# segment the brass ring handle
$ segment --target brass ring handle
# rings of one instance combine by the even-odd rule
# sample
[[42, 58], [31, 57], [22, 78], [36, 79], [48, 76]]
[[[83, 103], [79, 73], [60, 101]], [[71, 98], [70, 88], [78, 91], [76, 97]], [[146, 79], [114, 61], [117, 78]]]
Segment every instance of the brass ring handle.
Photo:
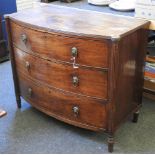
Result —
[[27, 38], [26, 34], [22, 34], [21, 36], [21, 40], [25, 43], [27, 42]]
[[74, 87], [77, 87], [79, 84], [79, 78], [77, 76], [73, 76], [72, 81]]
[[77, 57], [78, 55], [78, 49], [75, 47], [74, 47], [71, 49], [71, 53], [72, 57]]
[[28, 97], [31, 97], [32, 95], [32, 88], [28, 88]]
[[76, 117], [80, 114], [79, 113], [80, 110], [78, 106], [74, 106], [72, 109], [73, 112], [75, 117]]
[[30, 64], [27, 60], [25, 63], [25, 67], [27, 68], [28, 71], [30, 68]]

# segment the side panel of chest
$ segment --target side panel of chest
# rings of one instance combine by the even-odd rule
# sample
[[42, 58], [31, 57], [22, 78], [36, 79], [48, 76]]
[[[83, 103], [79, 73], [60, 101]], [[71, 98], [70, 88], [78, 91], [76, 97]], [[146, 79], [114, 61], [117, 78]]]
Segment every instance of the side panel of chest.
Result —
[[128, 116], [141, 107], [142, 101], [143, 84], [144, 78], [144, 67], [146, 51], [147, 39], [147, 30], [145, 29], [140, 29], [127, 36], [122, 38], [117, 42], [113, 42], [112, 46], [112, 50], [110, 63], [111, 61], [110, 69], [111, 67], [110, 74], [110, 78], [111, 84], [110, 88], [111, 90], [110, 94], [111, 102], [111, 106], [109, 106], [110, 111], [112, 111], [112, 115], [113, 115], [111, 118], [113, 123], [112, 130], [116, 130], [118, 127]]

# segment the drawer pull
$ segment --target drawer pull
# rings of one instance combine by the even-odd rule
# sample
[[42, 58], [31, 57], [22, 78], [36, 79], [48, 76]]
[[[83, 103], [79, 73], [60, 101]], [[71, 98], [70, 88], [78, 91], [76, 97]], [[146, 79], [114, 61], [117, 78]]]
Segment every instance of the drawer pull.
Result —
[[74, 87], [77, 87], [79, 84], [79, 78], [77, 76], [73, 76], [72, 81]]
[[32, 88], [28, 88], [28, 97], [31, 97], [32, 95]]
[[27, 60], [25, 63], [25, 67], [27, 68], [28, 71], [30, 68], [30, 64]]
[[80, 67], [76, 64], [76, 59], [77, 58], [73, 57], [71, 59], [73, 62], [73, 68], [76, 69]]
[[76, 47], [73, 47], [71, 50], [72, 57], [77, 57], [78, 55], [78, 51]]
[[80, 110], [78, 106], [74, 106], [72, 109], [75, 117], [76, 117], [80, 114], [79, 113]]
[[76, 63], [76, 59], [78, 55], [78, 49], [76, 47], [72, 47], [71, 51], [71, 55], [72, 55], [71, 59], [73, 62], [73, 68], [75, 69], [79, 68]]
[[27, 40], [27, 36], [24, 34], [21, 35], [21, 39], [26, 45]]

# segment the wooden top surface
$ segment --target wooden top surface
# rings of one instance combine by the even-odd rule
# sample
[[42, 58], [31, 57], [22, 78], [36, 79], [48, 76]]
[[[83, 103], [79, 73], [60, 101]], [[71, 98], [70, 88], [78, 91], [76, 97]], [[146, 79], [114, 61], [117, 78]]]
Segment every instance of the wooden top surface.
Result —
[[107, 14], [99, 12], [66, 7], [62, 6], [55, 5], [49, 4], [44, 5], [33, 9], [29, 9], [16, 13], [9, 15], [5, 16], [8, 17], [14, 20], [18, 21], [23, 22], [29, 25], [40, 28], [40, 29], [44, 29], [48, 31], [53, 31], [65, 33], [69, 33], [75, 35], [82, 35], [86, 36], [106, 38], [113, 39], [117, 39], [127, 34], [132, 32], [141, 27], [145, 27], [149, 26], [149, 22], [144, 20], [132, 18], [133, 17], [127, 17], [115, 15]]

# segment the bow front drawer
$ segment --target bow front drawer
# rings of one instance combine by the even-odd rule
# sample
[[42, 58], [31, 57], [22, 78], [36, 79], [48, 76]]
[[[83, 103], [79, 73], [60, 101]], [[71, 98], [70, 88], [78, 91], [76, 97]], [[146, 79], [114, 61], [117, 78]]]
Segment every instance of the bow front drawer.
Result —
[[[15, 48], [15, 57], [17, 69], [19, 72], [23, 72], [25, 73], [32, 78], [45, 83], [47, 85], [75, 93], [98, 98], [107, 99], [107, 84], [108, 76], [106, 71], [102, 70], [98, 71], [85, 68], [81, 68], [75, 69], [71, 65], [48, 61], [45, 60], [32, 55]], [[95, 90], [94, 88], [95, 85]]]
[[52, 33], [49, 33], [21, 26], [12, 22], [11, 23], [12, 31], [14, 32], [12, 35], [13, 41], [15, 45], [16, 46], [21, 49], [27, 52], [33, 52], [41, 56], [42, 57], [49, 59], [54, 59], [62, 61], [73, 63], [75, 59], [76, 64], [89, 66], [98, 67], [102, 67], [106, 68], [108, 67], [108, 63], [107, 59], [108, 55], [108, 41], [104, 40], [95, 40], [82, 37], [74, 37], [69, 35], [67, 36], [63, 35], [63, 34], [59, 35], [59, 33], [55, 34], [51, 32]]
[[58, 119], [69, 123], [80, 127], [83, 127], [94, 130], [105, 129], [106, 127], [106, 104], [103, 103], [94, 99], [92, 99], [85, 97], [77, 96], [73, 94], [69, 93], [65, 93], [61, 91], [54, 89], [50, 89], [40, 83], [37, 83], [30, 79], [25, 75], [21, 74], [19, 78], [19, 81], [21, 93], [22, 96], [35, 107], [44, 112]]

